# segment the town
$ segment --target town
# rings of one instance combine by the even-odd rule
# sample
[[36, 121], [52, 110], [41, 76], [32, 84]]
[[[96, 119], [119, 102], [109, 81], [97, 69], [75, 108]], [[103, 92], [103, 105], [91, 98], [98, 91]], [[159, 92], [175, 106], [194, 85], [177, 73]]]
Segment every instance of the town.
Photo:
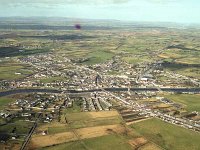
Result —
[[[165, 29], [155, 28], [156, 32], [150, 28], [137, 30], [128, 29], [112, 30], [107, 30], [102, 27], [101, 31], [94, 29], [94, 31], [79, 31], [75, 30], [63, 31], [37, 31], [33, 30], [29, 31], [18, 30], [10, 32], [5, 30], [0, 39], [0, 50], [7, 50], [7, 53], [1, 53], [0, 62], [0, 105], [0, 146], [4, 149], [42, 149], [55, 148], [67, 144], [73, 144], [78, 141], [87, 150], [88, 148], [83, 141], [104, 137], [110, 137], [117, 140], [121, 139], [127, 149], [133, 149], [154, 147], [152, 149], [169, 149], [164, 147], [156, 141], [152, 141], [147, 129], [147, 133], [143, 134], [140, 127], [143, 122], [163, 124], [163, 127], [175, 128], [182, 133], [192, 135], [190, 139], [198, 139], [200, 134], [200, 115], [199, 98], [200, 94], [199, 61], [199, 57], [200, 51], [197, 49], [198, 41], [194, 41], [193, 36], [189, 29], [185, 31], [191, 34], [191, 39], [195, 42], [190, 45], [182, 45], [177, 43], [184, 43], [183, 33], [179, 33], [176, 29], [167, 28]], [[168, 34], [173, 34], [180, 37], [180, 41], [168, 38]], [[155, 133], [156, 137], [161, 136], [159, 132]], [[114, 38], [108, 42], [110, 36]], [[192, 50], [192, 46], [197, 47]], [[176, 54], [172, 53], [176, 50]]]

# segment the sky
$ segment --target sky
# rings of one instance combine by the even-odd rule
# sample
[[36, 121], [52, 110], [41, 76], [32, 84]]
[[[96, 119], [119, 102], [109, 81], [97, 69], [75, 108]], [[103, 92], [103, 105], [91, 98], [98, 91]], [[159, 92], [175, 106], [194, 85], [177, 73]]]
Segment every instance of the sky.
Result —
[[112, 19], [126, 21], [137, 21], [160, 22], [166, 22], [189, 23], [200, 23], [200, 0], [0, 0], [0, 17], [20, 16], [27, 17], [33, 16], [48, 17], [61, 17], [74, 18], [97, 19]]

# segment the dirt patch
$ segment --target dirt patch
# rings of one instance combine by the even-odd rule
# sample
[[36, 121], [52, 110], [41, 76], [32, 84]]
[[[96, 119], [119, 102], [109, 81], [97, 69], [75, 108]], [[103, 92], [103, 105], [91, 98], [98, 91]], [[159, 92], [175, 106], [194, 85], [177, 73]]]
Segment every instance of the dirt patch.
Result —
[[152, 118], [150, 117], [151, 118], [147, 118], [139, 120], [128, 122], [127, 121], [126, 125], [129, 125], [140, 122], [150, 119]]
[[126, 109], [121, 111], [119, 112], [121, 113], [125, 113], [132, 112], [134, 111], [130, 109]]
[[0, 143], [0, 150], [10, 150], [8, 149], [15, 150], [19, 150], [21, 148], [21, 144], [20, 144], [16, 142], [17, 143]]
[[142, 137], [138, 138], [136, 138], [132, 140], [129, 140], [129, 143], [132, 147], [137, 148], [147, 143], [148, 141]]
[[165, 108], [169, 108], [173, 106], [166, 104], [160, 104], [156, 106], [153, 107], [157, 109], [158, 108], [164, 109]]
[[106, 126], [101, 126], [93, 127], [85, 128], [77, 129], [76, 131], [78, 135], [79, 135], [81, 139], [90, 138], [101, 136], [109, 134], [113, 132], [114, 133], [122, 133], [126, 130], [125, 129], [123, 126], [119, 125], [108, 125]]
[[152, 143], [148, 143], [144, 145], [139, 148], [139, 150], [162, 150], [162, 148], [161, 148], [156, 145]]
[[52, 145], [60, 144], [66, 142], [77, 140], [77, 139], [74, 133], [72, 132], [65, 132], [61, 133], [49, 135], [41, 136], [34, 136], [32, 137], [30, 145], [31, 149], [35, 149], [37, 148], [44, 147]]
[[108, 117], [119, 116], [118, 112], [116, 111], [103, 111], [99, 112], [86, 112], [93, 118], [99, 118], [103, 117], [104, 118]]
[[196, 116], [194, 117], [191, 118], [196, 121], [200, 121], [200, 116]]
[[161, 54], [157, 56], [160, 56], [158, 57], [164, 58], [168, 58], [170, 57], [164, 54]]

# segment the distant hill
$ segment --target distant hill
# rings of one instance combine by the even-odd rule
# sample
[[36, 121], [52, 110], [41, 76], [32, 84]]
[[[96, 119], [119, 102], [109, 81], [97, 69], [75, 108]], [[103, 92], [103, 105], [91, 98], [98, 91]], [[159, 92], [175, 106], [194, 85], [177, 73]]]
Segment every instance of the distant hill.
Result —
[[83, 28], [81, 29], [88, 30], [104, 30], [119, 29], [117, 28], [124, 29], [147, 28], [153, 28], [151, 29], [162, 28], [183, 28], [194, 27], [198, 27], [198, 25], [193, 25], [193, 26], [167, 22], [128, 22], [116, 20], [101, 20], [87, 19], [71, 18], [51, 17], [0, 17], [0, 29], [23, 29], [44, 30], [71, 30], [75, 30], [74, 25], [76, 24], [80, 24]]

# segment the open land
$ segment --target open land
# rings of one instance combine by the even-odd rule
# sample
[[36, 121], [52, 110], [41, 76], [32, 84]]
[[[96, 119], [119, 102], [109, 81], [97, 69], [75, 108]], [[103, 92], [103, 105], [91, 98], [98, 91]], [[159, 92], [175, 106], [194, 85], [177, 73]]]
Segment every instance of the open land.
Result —
[[169, 124], [157, 119], [150, 119], [152, 120], [148, 120], [131, 125], [131, 129], [132, 128], [140, 133], [148, 139], [157, 144], [161, 146], [165, 149], [183, 150], [192, 149], [198, 149], [199, 145], [200, 146], [198, 142], [196, 141], [199, 141], [200, 137], [198, 133], [192, 132], [177, 126]]

